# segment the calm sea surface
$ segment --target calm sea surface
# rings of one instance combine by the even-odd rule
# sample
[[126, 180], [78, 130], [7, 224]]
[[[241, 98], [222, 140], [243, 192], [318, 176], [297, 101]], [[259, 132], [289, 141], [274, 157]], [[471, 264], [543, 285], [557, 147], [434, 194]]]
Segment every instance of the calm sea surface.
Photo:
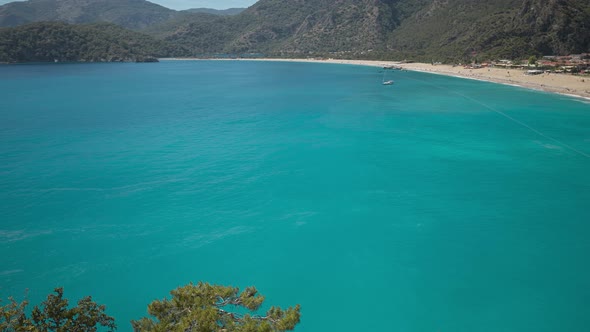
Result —
[[295, 331], [429, 331], [433, 332], [514, 331], [589, 331], [590, 322], [590, 104], [565, 97], [492, 84], [410, 72], [388, 72], [395, 85], [382, 87], [379, 68], [316, 64], [203, 61], [150, 64], [77, 64], [0, 66], [0, 297], [14, 296], [38, 302], [57, 286], [64, 286], [68, 298], [75, 300], [87, 294], [108, 307], [123, 332], [132, 329], [127, 321], [145, 316], [147, 303], [192, 280], [246, 287], [255, 284], [273, 305], [302, 305], [302, 322]]

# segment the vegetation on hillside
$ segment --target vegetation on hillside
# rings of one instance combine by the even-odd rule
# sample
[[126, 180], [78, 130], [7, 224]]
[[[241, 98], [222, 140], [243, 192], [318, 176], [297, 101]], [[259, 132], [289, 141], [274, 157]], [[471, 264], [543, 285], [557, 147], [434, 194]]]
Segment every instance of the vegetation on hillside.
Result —
[[150, 31], [169, 41], [181, 44], [191, 49], [193, 54], [206, 53], [262, 53], [276, 55], [283, 53], [300, 56], [312, 52], [336, 52], [340, 51], [361, 52], [371, 48], [379, 48], [385, 40], [384, 29], [380, 22], [379, 7], [388, 8], [386, 4], [373, 5], [374, 0], [346, 0], [340, 1], [324, 0], [291, 1], [277, 0], [261, 0], [237, 16], [220, 18], [202, 16], [152, 28]]
[[0, 7], [0, 27], [10, 27], [35, 22], [55, 21], [80, 24], [104, 22], [113, 23], [126, 28], [138, 30], [162, 22], [169, 20], [181, 14], [178, 12], [144, 0], [87, 0], [83, 1], [77, 0], [30, 0], [9, 3]]
[[225, 45], [229, 43], [233, 37], [239, 33], [240, 29], [229, 17], [209, 14], [197, 13], [191, 13], [149, 28], [145, 32], [169, 43], [175, 45], [180, 45], [187, 50], [186, 56], [196, 56], [209, 55], [219, 53], [223, 53], [225, 49]]
[[426, 61], [437, 61], [454, 62], [481, 59], [497, 59], [506, 58], [511, 59], [526, 58], [532, 54], [541, 55], [566, 55], [572, 53], [590, 52], [590, 2], [581, 0], [499, 0], [479, 2], [464, 0], [458, 1], [435, 1], [421, 9], [401, 24], [399, 28], [393, 31], [387, 46], [390, 54], [400, 57], [406, 57]]
[[[250, 287], [241, 292], [238, 288], [201, 283], [191, 284], [171, 290], [172, 299], [157, 300], [148, 305], [148, 312], [153, 318], [146, 317], [131, 323], [134, 331], [141, 332], [157, 331], [184, 332], [196, 331], [209, 332], [217, 331], [234, 332], [273, 332], [293, 330], [300, 320], [300, 305], [283, 310], [279, 307], [272, 307], [263, 315], [256, 314], [264, 302], [264, 297], [259, 294], [256, 288]], [[5, 306], [0, 306], [0, 331], [21, 331], [54, 332], [79, 331], [90, 332], [99, 330], [116, 331], [115, 319], [105, 313], [107, 307], [95, 303], [91, 297], [85, 297], [78, 302], [77, 306], [69, 309], [69, 301], [63, 297], [63, 288], [56, 288], [40, 306], [36, 306], [29, 312], [28, 301], [18, 302], [11, 298]]]
[[447, 1], [437, 0], [309, 0], [303, 1], [261, 0], [237, 16], [229, 17], [191, 16], [151, 27], [149, 31], [166, 40], [187, 47], [192, 55], [216, 53], [264, 53], [268, 55], [293, 57], [312, 56], [388, 59], [409, 59], [427, 61], [459, 62], [490, 58], [517, 58], [532, 55], [590, 52], [590, 2], [583, 0], [500, 0], [486, 1], [460, 0]]
[[182, 53], [182, 49], [165, 42], [144, 34], [127, 30], [113, 24], [72, 25], [56, 22], [50, 23], [35, 23], [13, 28], [0, 28], [0, 62], [103, 62], [126, 61], [147, 61], [151, 58], [173, 56]]
[[[451, 62], [482, 61], [488, 59], [511, 58], [525, 58], [531, 55], [560, 55], [590, 52], [590, 2], [586, 0], [497, 0], [485, 1], [463, 0], [262, 0], [237, 15], [226, 16], [187, 11], [178, 12], [140, 0], [30, 0], [19, 4], [12, 3], [0, 7], [0, 23], [20, 24], [24, 20], [38, 19], [92, 22], [102, 20], [140, 30], [160, 40], [148, 42], [152, 46], [140, 47], [154, 54], [184, 56], [207, 56], [221, 53], [238, 54], [254, 53], [286, 57], [323, 57], [413, 60]], [[116, 50], [124, 40], [110, 38], [109, 42]], [[118, 37], [125, 39], [128, 32], [119, 32]], [[40, 48], [47, 48], [47, 43], [39, 42]], [[95, 59], [106, 57], [85, 57]]]

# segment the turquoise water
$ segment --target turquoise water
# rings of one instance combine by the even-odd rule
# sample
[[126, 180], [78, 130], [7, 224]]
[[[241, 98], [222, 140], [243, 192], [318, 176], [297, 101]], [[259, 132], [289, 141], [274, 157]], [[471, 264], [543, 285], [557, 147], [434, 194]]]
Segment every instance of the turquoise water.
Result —
[[29, 289], [29, 299], [36, 303], [57, 286], [64, 286], [70, 300], [91, 294], [116, 317], [121, 331], [130, 331], [129, 320], [143, 317], [148, 303], [180, 285], [200, 280], [243, 287], [255, 284], [272, 305], [302, 305], [302, 322], [295, 331], [586, 331], [590, 325], [590, 171], [590, 104], [574, 99], [498, 85], [411, 72], [392, 72], [395, 86], [381, 86], [382, 75], [377, 68], [319, 64], [236, 62], [164, 62], [157, 64], [92, 64], [0, 66], [0, 297], [21, 296]]

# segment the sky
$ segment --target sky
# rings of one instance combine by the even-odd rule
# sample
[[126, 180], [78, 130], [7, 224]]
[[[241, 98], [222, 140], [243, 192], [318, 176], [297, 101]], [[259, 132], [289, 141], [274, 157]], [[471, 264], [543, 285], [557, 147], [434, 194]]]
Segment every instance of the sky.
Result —
[[238, 8], [242, 8], [249, 7], [257, 1], [255, 0], [147, 0], [166, 7], [179, 10], [181, 9], [198, 8], [213, 8], [217, 9]]
[[[193, 8], [213, 8], [217, 9], [238, 8], [242, 8], [249, 7], [257, 1], [255, 0], [147, 0], [166, 7], [178, 10]], [[15, 1], [13, 0], [0, 0], [0, 5]]]

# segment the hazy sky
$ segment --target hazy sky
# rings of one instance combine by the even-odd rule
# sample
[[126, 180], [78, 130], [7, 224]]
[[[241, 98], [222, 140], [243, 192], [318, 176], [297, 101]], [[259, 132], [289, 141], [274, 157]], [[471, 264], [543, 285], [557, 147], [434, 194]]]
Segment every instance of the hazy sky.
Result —
[[201, 7], [208, 8], [222, 9], [244, 7], [248, 7], [256, 2], [256, 0], [147, 0], [156, 3], [169, 8], [176, 9], [201, 8]]
[[[239, 7], [247, 7], [255, 3], [257, 0], [147, 0], [156, 3], [169, 8], [176, 9], [201, 8], [200, 7], [220, 9], [234, 8]], [[0, 5], [6, 3], [13, 2], [13, 0], [0, 0]]]

